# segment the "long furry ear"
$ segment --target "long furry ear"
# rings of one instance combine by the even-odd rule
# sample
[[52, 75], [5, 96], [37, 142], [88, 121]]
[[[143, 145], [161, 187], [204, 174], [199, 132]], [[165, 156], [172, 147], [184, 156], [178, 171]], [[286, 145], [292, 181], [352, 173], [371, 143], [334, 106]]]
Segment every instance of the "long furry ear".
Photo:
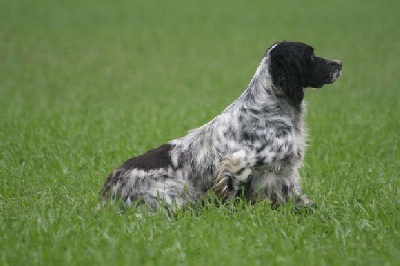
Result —
[[274, 85], [282, 89], [285, 94], [292, 100], [296, 103], [300, 103], [304, 99], [303, 77], [299, 59], [296, 55], [287, 50], [280, 51], [279, 46], [271, 51], [271, 55], [270, 72]]

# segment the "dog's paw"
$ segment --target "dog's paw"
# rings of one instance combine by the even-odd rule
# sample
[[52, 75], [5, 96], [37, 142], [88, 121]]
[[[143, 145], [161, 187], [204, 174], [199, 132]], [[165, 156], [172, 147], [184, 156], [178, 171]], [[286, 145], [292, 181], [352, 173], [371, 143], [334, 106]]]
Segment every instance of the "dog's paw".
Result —
[[303, 195], [299, 195], [296, 199], [296, 212], [299, 213], [304, 213], [308, 214], [313, 212], [316, 208], [316, 204], [311, 200], [309, 199], [307, 195], [301, 194]]
[[296, 206], [299, 207], [314, 207], [315, 205], [315, 203], [311, 200], [309, 199], [307, 195], [303, 194], [299, 196], [298, 196], [296, 200]]

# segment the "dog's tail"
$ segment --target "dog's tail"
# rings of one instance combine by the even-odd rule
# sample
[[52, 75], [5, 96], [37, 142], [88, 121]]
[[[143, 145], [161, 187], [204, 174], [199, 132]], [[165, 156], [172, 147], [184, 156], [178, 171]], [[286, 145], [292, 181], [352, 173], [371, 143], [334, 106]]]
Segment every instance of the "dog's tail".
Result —
[[95, 210], [99, 210], [100, 208], [105, 206], [110, 199], [115, 201], [116, 196], [119, 186], [118, 180], [123, 171], [124, 170], [120, 168], [113, 171], [113, 172], [109, 174], [101, 191], [100, 190], [101, 199], [101, 203], [100, 203], [96, 206]]

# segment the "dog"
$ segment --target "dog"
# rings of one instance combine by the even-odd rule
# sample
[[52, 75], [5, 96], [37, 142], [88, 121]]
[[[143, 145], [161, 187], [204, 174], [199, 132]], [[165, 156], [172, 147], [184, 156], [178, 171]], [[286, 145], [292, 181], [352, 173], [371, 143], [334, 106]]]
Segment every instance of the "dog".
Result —
[[103, 206], [110, 200], [114, 201], [120, 199], [127, 208], [132, 204], [144, 204], [153, 209], [167, 206], [170, 210], [176, 210], [207, 195], [211, 190], [221, 201], [242, 197], [253, 203], [269, 199], [273, 208], [292, 200], [298, 208], [315, 205], [302, 191], [298, 169], [302, 166], [306, 145], [306, 128], [304, 122], [305, 104], [303, 100], [306, 88], [320, 88], [324, 85], [334, 83], [341, 75], [342, 65], [340, 61], [315, 56], [313, 47], [303, 43], [286, 41], [273, 44], [266, 52], [251, 81], [241, 96], [207, 124], [188, 132], [186, 136], [168, 142], [159, 147], [126, 161], [109, 175], [102, 190]]

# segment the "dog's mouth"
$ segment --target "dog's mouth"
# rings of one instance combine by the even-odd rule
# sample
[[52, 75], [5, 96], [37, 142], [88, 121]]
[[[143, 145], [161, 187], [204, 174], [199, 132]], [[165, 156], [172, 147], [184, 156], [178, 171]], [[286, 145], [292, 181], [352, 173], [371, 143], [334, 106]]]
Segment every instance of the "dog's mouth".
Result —
[[325, 83], [327, 84], [331, 84], [335, 82], [336, 81], [338, 80], [341, 75], [341, 70], [338, 70], [334, 72], [331, 72], [328, 78]]

